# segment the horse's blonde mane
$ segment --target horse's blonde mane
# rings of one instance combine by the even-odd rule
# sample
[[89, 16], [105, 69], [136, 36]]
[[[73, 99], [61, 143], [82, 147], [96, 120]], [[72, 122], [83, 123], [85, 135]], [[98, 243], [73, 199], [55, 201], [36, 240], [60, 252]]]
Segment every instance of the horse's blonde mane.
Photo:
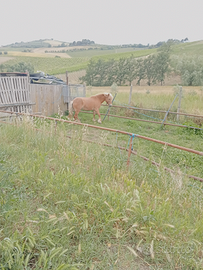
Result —
[[105, 92], [104, 94], [108, 95], [108, 94], [113, 98], [112, 94], [110, 93]]

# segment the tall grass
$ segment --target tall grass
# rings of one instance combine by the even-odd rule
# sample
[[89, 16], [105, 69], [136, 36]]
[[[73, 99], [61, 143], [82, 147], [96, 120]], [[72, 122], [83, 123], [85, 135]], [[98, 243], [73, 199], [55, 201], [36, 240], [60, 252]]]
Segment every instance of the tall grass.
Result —
[[[88, 135], [89, 128], [75, 128], [71, 125], [59, 124], [55, 130], [55, 124], [45, 121], [34, 121], [25, 117], [21, 121], [17, 121], [17, 126], [1, 124], [0, 129], [0, 168], [1, 212], [0, 269], [141, 269], [144, 265], [146, 269], [201, 269], [203, 265], [203, 248], [202, 244], [203, 230], [202, 199], [203, 187], [201, 183], [191, 181], [182, 174], [172, 175], [165, 173], [162, 168], [157, 171], [148, 163], [143, 162], [137, 157], [131, 160], [130, 169], [126, 170], [126, 163], [127, 153], [121, 154], [118, 148], [108, 148], [100, 144], [90, 144], [81, 140]], [[108, 135], [101, 133], [95, 135], [97, 142], [103, 143], [108, 142]], [[66, 137], [67, 133], [72, 135], [72, 140]], [[36, 126], [42, 131], [35, 131]]]

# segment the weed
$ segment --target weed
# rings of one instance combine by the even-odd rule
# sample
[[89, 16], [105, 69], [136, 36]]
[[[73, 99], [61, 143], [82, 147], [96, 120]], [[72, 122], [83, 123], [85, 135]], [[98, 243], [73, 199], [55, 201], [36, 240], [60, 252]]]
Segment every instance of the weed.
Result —
[[[157, 156], [161, 167], [157, 168], [141, 160], [139, 156], [132, 156], [129, 171], [126, 170], [127, 152], [120, 153], [119, 149], [104, 147], [103, 143], [113, 143], [113, 134], [96, 132], [92, 138], [101, 144], [88, 143], [81, 140], [87, 138], [92, 134], [87, 127], [82, 129], [71, 125], [58, 124], [56, 132], [48, 121], [30, 122], [22, 120], [17, 126], [2, 124], [0, 128], [0, 135], [2, 139], [0, 143], [1, 177], [0, 188], [2, 192], [1, 199], [1, 219], [0, 260], [2, 269], [51, 269], [107, 269], [111, 267], [118, 269], [126, 267], [130, 269], [140, 269], [142, 265], [149, 269], [151, 267], [169, 269], [177, 267], [188, 269], [200, 269], [202, 265], [202, 245], [201, 240], [203, 235], [202, 222], [202, 184], [191, 180], [184, 176], [184, 170], [187, 166], [199, 170], [200, 161], [196, 156], [160, 146], [153, 147], [151, 143], [146, 145], [139, 139], [133, 139], [133, 146], [140, 154], [147, 151], [153, 161]], [[174, 167], [175, 173], [171, 175], [165, 172], [163, 168], [166, 164], [174, 166], [173, 160], [175, 156], [178, 167]], [[118, 135], [118, 141], [126, 144], [124, 136]], [[67, 133], [73, 134], [71, 139], [66, 137]], [[35, 127], [41, 130], [36, 132]]]

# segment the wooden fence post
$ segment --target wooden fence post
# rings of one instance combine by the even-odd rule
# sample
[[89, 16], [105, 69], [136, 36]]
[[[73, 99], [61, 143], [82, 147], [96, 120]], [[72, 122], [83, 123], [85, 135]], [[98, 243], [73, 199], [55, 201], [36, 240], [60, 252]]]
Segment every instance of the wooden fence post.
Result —
[[66, 83], [68, 86], [68, 71], [66, 71]]
[[[177, 113], [181, 112], [180, 111], [181, 104], [182, 94], [182, 86], [180, 86], [179, 89], [179, 99]], [[179, 121], [179, 114], [177, 114], [177, 121]]]
[[130, 106], [132, 94], [132, 89], [133, 87], [131, 82], [131, 84], [129, 96], [129, 101], [128, 103]]

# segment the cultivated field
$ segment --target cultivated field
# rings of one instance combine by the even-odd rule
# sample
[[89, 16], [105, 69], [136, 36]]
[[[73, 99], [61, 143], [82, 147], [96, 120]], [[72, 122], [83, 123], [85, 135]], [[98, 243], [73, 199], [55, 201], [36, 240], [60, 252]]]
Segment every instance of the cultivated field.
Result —
[[[55, 121], [31, 119], [24, 116], [20, 121], [0, 125], [0, 157], [1, 221], [0, 260], [2, 269], [76, 269], [179, 269], [203, 269], [203, 247], [202, 243], [203, 233], [203, 212], [202, 205], [203, 183], [187, 178], [185, 174], [192, 174], [203, 178], [202, 156], [135, 138], [133, 140], [133, 149], [138, 152], [136, 156], [131, 155], [130, 166], [126, 168], [128, 153], [121, 150], [118, 146], [129, 147], [129, 136], [117, 133], [98, 130], [59, 122], [56, 127]], [[160, 125], [110, 117], [105, 119], [101, 126], [127, 131], [198, 150], [203, 151], [202, 143], [203, 131], [195, 131], [188, 128], [169, 127], [161, 128]], [[132, 105], [141, 107], [167, 110], [174, 98], [175, 89], [171, 87], [158, 90], [152, 87], [149, 93], [145, 87], [133, 91]], [[203, 98], [201, 87], [184, 89], [184, 95], [180, 109], [185, 112], [203, 114], [202, 104]], [[111, 108], [111, 113], [146, 119], [143, 110], [141, 115], [135, 111]], [[128, 89], [119, 88], [114, 104], [128, 104]], [[92, 115], [80, 113], [79, 117], [83, 123], [92, 124]], [[106, 89], [87, 88], [88, 95], [110, 90]], [[185, 117], [180, 117], [180, 123], [198, 125]], [[147, 113], [151, 117], [163, 119], [163, 115]], [[174, 170], [174, 173], [169, 173], [164, 170], [165, 166]], [[150, 161], [156, 161], [160, 166], [153, 166]], [[139, 156], [149, 157], [148, 163]], [[177, 111], [177, 101], [171, 109]], [[177, 121], [171, 115], [167, 121]], [[114, 146], [113, 148], [103, 146], [104, 143]], [[87, 138], [96, 143], [86, 143]], [[107, 107], [102, 107], [101, 111], [106, 112]], [[68, 119], [59, 115], [55, 117]]]

